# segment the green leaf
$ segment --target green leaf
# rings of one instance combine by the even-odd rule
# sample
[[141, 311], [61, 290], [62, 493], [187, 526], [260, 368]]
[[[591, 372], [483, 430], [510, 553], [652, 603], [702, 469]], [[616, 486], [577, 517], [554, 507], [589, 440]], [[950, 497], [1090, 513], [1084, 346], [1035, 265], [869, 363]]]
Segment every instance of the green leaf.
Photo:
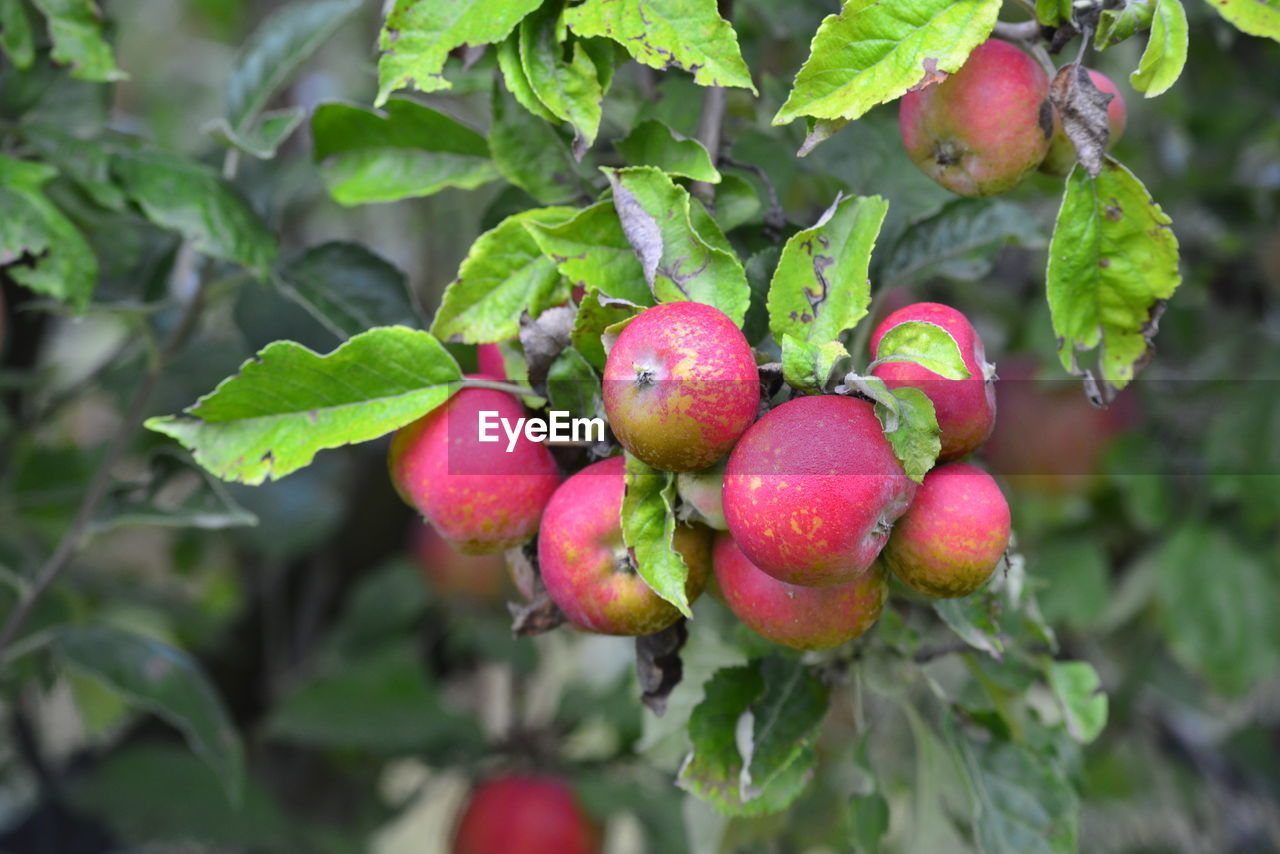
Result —
[[718, 14], [716, 0], [632, 0], [625, 2], [610, 0], [588, 0], [566, 11], [565, 20], [570, 30], [583, 37], [597, 36], [610, 38], [625, 47], [637, 61], [660, 70], [673, 66], [690, 72], [700, 86], [740, 87], [756, 92], [747, 67], [741, 56], [733, 27]]
[[788, 334], [783, 337], [781, 344], [781, 359], [784, 379], [792, 387], [806, 394], [820, 394], [824, 392], [837, 363], [850, 355], [841, 341], [830, 341], [823, 344], [800, 340]]
[[358, 660], [331, 666], [281, 699], [267, 723], [267, 730], [276, 738], [293, 743], [332, 749], [374, 752], [386, 755], [413, 752], [456, 752], [460, 749], [479, 749], [483, 737], [474, 718], [447, 710], [438, 694], [425, 680], [424, 666], [410, 643], [398, 643], [375, 651], [362, 653]]
[[643, 270], [624, 232], [613, 202], [603, 201], [584, 209], [565, 221], [553, 224], [528, 221], [526, 227], [543, 254], [554, 261], [559, 272], [575, 286], [594, 289], [607, 296], [641, 305], [650, 305], [653, 300], [644, 276]]
[[548, 3], [524, 19], [519, 26], [519, 50], [522, 69], [534, 95], [556, 118], [569, 122], [575, 130], [574, 153], [579, 159], [595, 140], [602, 114], [603, 92], [594, 63], [581, 42], [573, 42], [568, 62], [563, 57], [565, 50], [561, 44], [562, 26], [559, 3]]
[[423, 92], [448, 89], [452, 86], [442, 75], [450, 51], [460, 46], [489, 44], [503, 41], [522, 19], [541, 5], [541, 0], [504, 0], [496, 3], [489, 0], [452, 0], [443, 4], [437, 0], [395, 0], [380, 34], [381, 56], [378, 67], [379, 88], [375, 105], [382, 106], [392, 91], [404, 87], [412, 87]]
[[965, 598], [936, 600], [932, 603], [935, 611], [955, 634], [968, 644], [998, 660], [1002, 659], [1005, 646], [1002, 633], [996, 621], [998, 602], [994, 596], [984, 591], [979, 592]]
[[562, 204], [584, 195], [583, 177], [568, 145], [557, 128], [523, 110], [515, 109], [495, 84], [492, 101], [493, 120], [490, 126], [488, 141], [493, 164], [504, 179], [528, 193], [543, 204]]
[[740, 326], [750, 301], [750, 292], [743, 267], [715, 223], [701, 205], [664, 173], [652, 167], [632, 167], [605, 171], [613, 187], [614, 203], [624, 232], [641, 263], [642, 269], [655, 297], [661, 302], [689, 300], [708, 304], [718, 308]]
[[597, 370], [604, 371], [607, 354], [601, 338], [607, 329], [630, 319], [641, 311], [641, 307], [609, 298], [597, 289], [589, 287], [580, 302], [571, 337], [572, 344]]
[[507, 89], [515, 98], [518, 103], [534, 116], [549, 122], [557, 122], [559, 118], [545, 106], [535, 92], [522, 64], [520, 53], [521, 29], [517, 28], [511, 35], [500, 43], [496, 50], [497, 62]]
[[[1169, 89], [1178, 79], [1186, 62], [1188, 47], [1188, 22], [1180, 0], [1156, 0], [1149, 39], [1140, 61], [1138, 69], [1130, 75], [1130, 83], [1148, 98], [1156, 97]], [[1277, 36], [1280, 40], [1280, 11], [1277, 11]]]
[[742, 225], [757, 219], [763, 206], [755, 187], [751, 182], [737, 174], [725, 174], [715, 191], [714, 217], [722, 230], [726, 233]]
[[144, 423], [147, 428], [174, 438], [191, 451], [200, 465], [220, 478], [256, 485], [271, 477], [278, 479], [309, 464], [319, 450], [375, 439], [425, 415], [450, 397], [462, 375], [456, 361], [432, 335], [403, 327], [382, 327], [359, 334], [328, 355], [321, 356], [291, 341], [273, 342], [243, 365], [239, 374], [228, 379], [186, 411], [190, 417], [155, 417]]
[[995, 740], [984, 743], [970, 741], [960, 734], [952, 715], [947, 715], [944, 727], [947, 742], [956, 753], [970, 791], [976, 841], [983, 854], [1073, 854], [1077, 851], [1078, 799], [1073, 789], [1054, 764], [1020, 746]]
[[930, 82], [938, 72], [955, 73], [971, 51], [991, 34], [1001, 4], [1000, 0], [898, 0], [890, 5], [875, 0], [847, 0], [839, 14], [825, 17], [813, 40], [809, 58], [798, 74], [789, 97], [772, 121], [779, 126], [805, 115], [821, 119], [855, 120], [876, 105], [896, 99], [917, 85]]
[[826, 344], [853, 327], [866, 315], [870, 301], [868, 271], [872, 250], [888, 209], [888, 202], [878, 196], [866, 197], [851, 196], [838, 199], [814, 225], [791, 236], [785, 246], [769, 287], [768, 308], [770, 327], [776, 340], [781, 341], [789, 335], [812, 344]]
[[688, 730], [693, 749], [682, 765], [677, 780], [678, 785], [712, 804], [715, 809], [729, 815], [758, 816], [782, 811], [798, 797], [810, 779], [815, 761], [812, 745], [804, 744], [793, 760], [774, 775], [770, 783], [748, 800], [741, 789], [743, 759], [737, 745], [739, 726], [747, 712], [765, 690], [760, 662], [721, 669], [706, 683], [704, 696], [690, 715]]
[[1141, 31], [1150, 29], [1154, 12], [1155, 0], [1131, 0], [1118, 8], [1112, 9], [1105, 9], [1100, 13], [1098, 27], [1093, 40], [1095, 49], [1100, 51], [1126, 40]]
[[105, 625], [88, 625], [66, 628], [59, 632], [54, 649], [67, 665], [118, 693], [133, 705], [158, 715], [182, 732], [192, 750], [213, 768], [232, 797], [237, 797], [243, 785], [243, 752], [239, 737], [218, 695], [196, 662], [182, 651], [150, 638]]
[[875, 364], [902, 361], [913, 362], [947, 379], [962, 380], [970, 378], [971, 374], [966, 366], [957, 341], [948, 331], [939, 325], [923, 321], [905, 321], [894, 326], [884, 333], [877, 345]]
[[233, 67], [226, 91], [226, 119], [233, 138], [243, 138], [248, 134], [256, 117], [304, 62], [340, 28], [360, 5], [359, 0], [306, 0], [279, 7], [265, 19], [243, 45]]
[[22, 135], [45, 160], [74, 182], [99, 205], [114, 211], [124, 210], [126, 197], [110, 175], [111, 153], [96, 140], [79, 138], [52, 124], [31, 122], [22, 125]]
[[722, 179], [707, 150], [699, 141], [682, 137], [657, 120], [650, 119], [640, 123], [624, 138], [615, 143], [615, 147], [629, 165], [657, 167], [668, 174], [716, 184]]
[[1101, 686], [1100, 678], [1092, 665], [1083, 661], [1059, 662], [1048, 661], [1046, 673], [1050, 686], [1062, 707], [1067, 730], [1073, 739], [1082, 744], [1088, 744], [1095, 740], [1105, 727], [1108, 714], [1108, 698]]
[[1280, 41], [1280, 0], [1206, 0], [1212, 8], [1238, 29], [1248, 34], [1272, 39]]
[[1029, 217], [1022, 207], [1005, 201], [988, 199], [959, 199], [949, 203], [935, 214], [908, 227], [886, 255], [884, 263], [877, 265], [876, 278], [886, 284], [904, 284], [922, 281], [939, 272], [949, 272], [948, 265], [958, 260], [992, 255], [1009, 243], [1028, 248], [1043, 248], [1047, 241], [1034, 217]]
[[1076, 370], [1077, 352], [1101, 347], [1101, 369], [1104, 380], [1117, 388], [1125, 387], [1148, 356], [1155, 318], [1181, 282], [1178, 266], [1178, 243], [1170, 226], [1171, 221], [1132, 172], [1108, 156], [1098, 177], [1092, 180], [1083, 168], [1075, 168], [1069, 177], [1050, 246], [1047, 274], [1048, 298], [1062, 363], [1068, 370]]
[[1062, 23], [1071, 23], [1071, 0], [1035, 0], [1035, 11], [1038, 22], [1043, 26], [1056, 26]]
[[57, 63], [71, 66], [71, 76], [78, 79], [100, 82], [109, 82], [127, 79], [128, 75], [117, 67], [111, 48], [104, 39], [102, 14], [94, 0], [33, 0], [35, 6], [46, 16], [49, 34], [53, 44], [52, 57]]
[[30, 20], [26, 12], [23, 0], [0, 0], [0, 45], [14, 67], [21, 71], [25, 71], [31, 67], [35, 57], [35, 49], [33, 33]]
[[85, 239], [69, 220], [46, 197], [40, 188], [56, 175], [56, 170], [45, 164], [18, 160], [0, 154], [0, 208], [4, 213], [0, 218], [0, 265], [14, 281], [35, 291], [66, 303], [77, 313], [84, 311], [94, 290], [98, 271], [97, 260]]
[[256, 158], [266, 160], [274, 157], [279, 147], [296, 129], [306, 117], [306, 111], [302, 106], [264, 113], [261, 121], [255, 129], [243, 132], [233, 131], [224, 118], [216, 120], [205, 127], [206, 132], [219, 142]]
[[940, 433], [933, 404], [929, 397], [917, 388], [902, 387], [887, 391], [895, 401], [896, 411], [878, 399], [875, 408], [875, 412], [894, 451], [906, 474], [917, 483], [922, 483], [924, 477], [934, 466], [941, 448]]
[[409, 299], [408, 285], [404, 273], [388, 261], [360, 244], [332, 241], [312, 248], [279, 269], [277, 280], [282, 291], [343, 340], [372, 327], [414, 323], [414, 311]]
[[89, 529], [95, 533], [127, 526], [146, 526], [214, 530], [257, 525], [257, 517], [234, 500], [227, 490], [226, 486], [195, 466], [186, 456], [177, 453], [169, 446], [158, 451], [150, 461], [149, 479], [141, 483], [124, 483], [116, 487], [105, 496]]
[[742, 794], [753, 796], [766, 787], [797, 759], [812, 742], [828, 708], [828, 689], [809, 667], [802, 664], [799, 658], [774, 655], [765, 658], [759, 663], [764, 690], [751, 705], [752, 721], [750, 757], [744, 757], [745, 770], [742, 776]]
[[397, 99], [386, 104], [386, 115], [352, 106], [332, 103], [319, 106], [312, 119], [316, 161], [326, 187], [335, 200], [346, 206], [430, 195], [447, 187], [473, 189], [499, 177], [490, 157], [489, 148], [483, 136], [441, 113], [407, 100]]
[[673, 545], [677, 522], [674, 510], [676, 494], [675, 474], [654, 469], [628, 453], [626, 457], [625, 492], [621, 512], [623, 542], [634, 554], [637, 572], [653, 591], [687, 617], [692, 616], [686, 590], [689, 569], [682, 556]]
[[573, 347], [563, 350], [552, 364], [547, 375], [547, 393], [550, 409], [569, 412], [572, 417], [598, 417], [603, 411], [601, 381], [588, 361]]
[[171, 154], [155, 151], [121, 151], [114, 156], [111, 168], [127, 194], [140, 206], [149, 220], [161, 227], [179, 232], [202, 253], [258, 270], [265, 270], [277, 254], [276, 238], [241, 195], [216, 172], [202, 164]]
[[1182, 665], [1202, 676], [1219, 691], [1237, 695], [1245, 693], [1280, 663], [1280, 631], [1272, 613], [1278, 590], [1274, 573], [1268, 572], [1257, 558], [1240, 547], [1233, 538], [1216, 529], [1188, 525], [1179, 528], [1157, 551], [1154, 563], [1157, 573], [1156, 592], [1161, 628], [1173, 655]]
[[567, 298], [568, 291], [553, 260], [545, 256], [524, 223], [559, 223], [574, 215], [573, 208], [547, 207], [523, 212], [510, 217], [475, 241], [459, 270], [458, 277], [447, 287], [431, 328], [432, 333], [443, 339], [475, 344], [500, 341], [518, 335], [521, 313], [527, 310], [535, 317], [545, 309]]

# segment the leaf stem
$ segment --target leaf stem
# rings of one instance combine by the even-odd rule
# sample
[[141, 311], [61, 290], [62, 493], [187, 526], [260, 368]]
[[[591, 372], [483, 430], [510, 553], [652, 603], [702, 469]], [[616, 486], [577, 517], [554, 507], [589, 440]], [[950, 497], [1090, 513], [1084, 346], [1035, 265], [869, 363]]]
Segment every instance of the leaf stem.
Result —
[[467, 378], [459, 381], [459, 386], [463, 388], [483, 388], [506, 392], [523, 397], [542, 397], [531, 388], [510, 383], [498, 381]]

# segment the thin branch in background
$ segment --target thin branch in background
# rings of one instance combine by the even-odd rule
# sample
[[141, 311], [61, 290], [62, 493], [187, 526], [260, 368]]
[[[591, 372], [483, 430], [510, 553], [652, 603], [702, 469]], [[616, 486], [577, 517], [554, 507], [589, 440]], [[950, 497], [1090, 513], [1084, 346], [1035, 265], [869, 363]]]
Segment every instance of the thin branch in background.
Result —
[[[725, 88], [718, 86], [710, 86], [705, 93], [696, 138], [706, 149], [713, 163], [718, 162], [721, 142], [722, 129], [727, 103], [727, 94]], [[692, 191], [709, 206], [714, 203], [715, 191], [714, 185], [704, 182], [693, 182]], [[732, 21], [733, 9], [733, 0], [719, 0], [718, 9], [720, 16], [727, 21]]]

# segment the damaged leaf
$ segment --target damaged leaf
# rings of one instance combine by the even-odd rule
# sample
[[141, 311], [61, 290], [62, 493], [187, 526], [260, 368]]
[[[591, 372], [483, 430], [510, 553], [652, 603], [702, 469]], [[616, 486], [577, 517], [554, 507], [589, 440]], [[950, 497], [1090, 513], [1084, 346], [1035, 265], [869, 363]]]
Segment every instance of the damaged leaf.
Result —
[[659, 717], [664, 714], [669, 696], [683, 678], [683, 667], [680, 652], [688, 638], [687, 621], [683, 617], [671, 626], [654, 634], [637, 637], [635, 646], [637, 674], [642, 693], [641, 702]]
[[1110, 128], [1108, 118], [1108, 105], [1115, 96], [1101, 91], [1093, 82], [1087, 69], [1078, 62], [1061, 67], [1051, 84], [1048, 96], [1059, 114], [1066, 135], [1073, 145], [1079, 161], [1091, 176], [1097, 176], [1102, 167], [1102, 163], [1110, 138]]

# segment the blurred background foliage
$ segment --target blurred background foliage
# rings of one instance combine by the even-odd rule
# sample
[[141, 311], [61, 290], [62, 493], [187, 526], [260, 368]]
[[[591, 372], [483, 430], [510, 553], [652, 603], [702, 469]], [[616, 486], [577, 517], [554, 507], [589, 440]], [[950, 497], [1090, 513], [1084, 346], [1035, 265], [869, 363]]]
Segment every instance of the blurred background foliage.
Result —
[[[610, 853], [874, 851], [863, 835], [888, 820], [884, 851], [969, 851], [974, 842], [952, 820], [966, 796], [941, 736], [923, 725], [905, 694], [893, 709], [894, 663], [871, 659], [832, 711], [820, 743], [819, 781], [788, 813], [761, 819], [724, 819], [671, 784], [688, 746], [684, 725], [708, 675], [753, 647], [720, 604], [704, 598], [668, 714], [657, 719], [639, 704], [631, 642], [564, 631], [512, 641], [502, 595], [449, 592], [414, 544], [413, 521], [384, 476], [385, 441], [323, 453], [314, 466], [268, 486], [206, 485], [160, 436], [140, 436], [121, 470], [154, 494], [112, 494], [88, 547], [39, 610], [3, 667], [5, 740], [0, 746], [0, 851], [441, 851], [470, 778], [510, 767], [562, 772], [605, 831]], [[804, 129], [768, 126], [829, 3], [738, 0], [734, 23], [763, 97], [729, 91], [724, 150], [744, 254], [771, 245], [766, 220], [774, 196], [791, 228], [812, 222], [838, 191], [885, 195], [892, 202], [872, 273], [878, 311], [923, 298], [958, 305], [974, 320], [1001, 375], [1001, 420], [987, 460], [1009, 490], [1019, 551], [1065, 656], [1093, 663], [1111, 700], [1107, 728], [1090, 747], [1058, 746], [1080, 794], [1082, 852], [1259, 852], [1280, 850], [1280, 102], [1280, 44], [1237, 34], [1201, 3], [1188, 4], [1193, 36], [1187, 72], [1168, 95], [1146, 102], [1124, 82], [1141, 46], [1127, 43], [1097, 59], [1127, 96], [1129, 128], [1116, 150], [1175, 221], [1186, 281], [1162, 319], [1156, 359], [1110, 413], [1094, 411], [1058, 366], [1043, 286], [1044, 248], [1062, 190], [1041, 176], [980, 212], [999, 223], [928, 247], [924, 237], [950, 228], [963, 235], [980, 208], [932, 185], [901, 153], [894, 107], [880, 107], [802, 160], [794, 157]], [[87, 316], [69, 317], [7, 279], [0, 447], [0, 564], [9, 577], [29, 574], [71, 521], [87, 480], [147, 363], [146, 324], [164, 331], [177, 314], [163, 299], [179, 242], [68, 169], [46, 189], [86, 235], [100, 261], [100, 286]], [[224, 152], [203, 128], [223, 111], [224, 85], [243, 42], [278, 3], [241, 0], [112, 0], [104, 5], [123, 81], [113, 86], [73, 80], [39, 60], [33, 73], [0, 66], [0, 145], [12, 152], [14, 125], [39, 119], [67, 132], [147, 137], [157, 147], [219, 165]], [[277, 234], [287, 260], [334, 240], [361, 244], [391, 265], [349, 258], [348, 282], [388, 296], [378, 310], [424, 326], [475, 236], [535, 200], [504, 182], [391, 204], [340, 208], [320, 184], [305, 123], [269, 162], [243, 156], [235, 183]], [[344, 338], [274, 283], [218, 266], [202, 323], [161, 380], [149, 412], [178, 412], [269, 341], [286, 337], [327, 352]], [[184, 733], [130, 704], [128, 685], [103, 683], [93, 636], [60, 646], [55, 659], [14, 653], [49, 626], [93, 620], [190, 652], [229, 711]], [[372, 102], [379, 8], [368, 2], [322, 47], [271, 107]], [[692, 137], [703, 95], [681, 71], [658, 74], [626, 63], [606, 101], [602, 141], [651, 116]], [[982, 684], [965, 705], [978, 718], [1026, 687], [1027, 671], [972, 654], [941, 656], [923, 666], [937, 684]], [[491, 121], [492, 54], [454, 75], [454, 91], [420, 100], [482, 131]], [[247, 775], [237, 800], [209, 767], [241, 760], [218, 741], [221, 726], [241, 733]], [[876, 631], [890, 644], [933, 625], [902, 597]], [[175, 685], [168, 704], [200, 704], [199, 682]], [[875, 728], [862, 730], [862, 706], [882, 706]], [[325, 256], [312, 269], [332, 273], [340, 259]]]

